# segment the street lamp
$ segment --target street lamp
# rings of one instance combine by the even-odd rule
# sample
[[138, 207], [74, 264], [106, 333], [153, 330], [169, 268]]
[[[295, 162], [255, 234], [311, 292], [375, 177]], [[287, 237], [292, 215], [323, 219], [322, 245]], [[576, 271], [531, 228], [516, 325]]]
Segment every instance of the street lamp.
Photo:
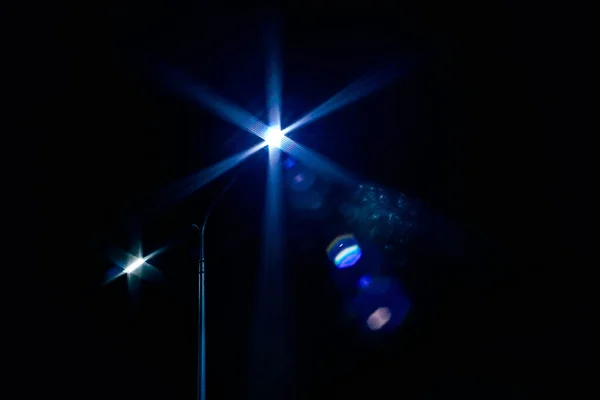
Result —
[[232, 185], [238, 177], [234, 177], [230, 182], [219, 194], [213, 201], [209, 207], [202, 224], [201, 229], [197, 224], [192, 224], [198, 231], [200, 235], [200, 249], [198, 266], [199, 282], [199, 287], [198, 291], [199, 297], [199, 305], [198, 328], [199, 333], [198, 356], [198, 369], [197, 388], [198, 400], [206, 400], [205, 381], [205, 343], [206, 339], [205, 324], [205, 264], [204, 241], [204, 235], [207, 222], [211, 212], [216, 204], [224, 194]]

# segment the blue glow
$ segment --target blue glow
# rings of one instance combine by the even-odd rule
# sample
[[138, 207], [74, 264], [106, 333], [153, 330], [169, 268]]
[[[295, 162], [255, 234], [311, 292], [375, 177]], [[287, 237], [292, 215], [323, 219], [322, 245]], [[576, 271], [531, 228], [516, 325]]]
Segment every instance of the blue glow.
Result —
[[370, 285], [372, 281], [371, 277], [364, 275], [366, 276], [364, 276], [360, 278], [358, 283], [360, 288], [366, 288]]
[[343, 249], [335, 256], [334, 260], [334, 264], [339, 268], [346, 268], [355, 265], [361, 257], [362, 253], [358, 245], [353, 245]]
[[290, 189], [296, 192], [305, 192], [309, 190], [316, 182], [316, 178], [315, 174], [311, 171], [307, 169], [300, 166], [296, 166], [291, 169], [289, 169], [286, 175], [287, 182]]
[[296, 165], [296, 160], [288, 156], [284, 162], [284, 167], [287, 169], [289, 169]]

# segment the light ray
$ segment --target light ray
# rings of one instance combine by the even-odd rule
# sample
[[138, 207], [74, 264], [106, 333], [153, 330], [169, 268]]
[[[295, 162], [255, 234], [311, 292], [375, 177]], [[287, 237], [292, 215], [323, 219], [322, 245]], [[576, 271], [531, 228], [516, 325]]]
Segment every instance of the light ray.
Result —
[[285, 327], [286, 315], [285, 311], [284, 272], [282, 256], [284, 247], [281, 173], [280, 150], [275, 147], [269, 147], [269, 165], [267, 173], [267, 181], [263, 228], [263, 247], [261, 268], [258, 279], [259, 288], [257, 292], [256, 315], [253, 326], [252, 367], [250, 372], [251, 376], [251, 390], [256, 395], [276, 392], [282, 389], [276, 385], [282, 381], [289, 358], [289, 349], [286, 345], [286, 332]]
[[254, 134], [264, 139], [264, 134], [267, 130], [268, 126], [250, 113], [230, 101], [215, 93], [208, 88], [198, 84], [191, 84], [188, 80], [183, 78], [183, 74], [173, 75], [170, 83], [178, 89], [203, 105], [212, 112], [221, 118], [244, 130]]
[[346, 87], [319, 106], [289, 126], [285, 128], [282, 132], [286, 134], [298, 128], [325, 116], [374, 92], [384, 87], [396, 79], [398, 73], [394, 68], [389, 68], [384, 70], [369, 74], [363, 77]]
[[282, 92], [282, 72], [280, 66], [280, 50], [277, 35], [271, 34], [269, 38], [267, 38], [268, 43], [268, 47], [266, 65], [266, 89], [269, 126], [281, 126]]
[[349, 184], [353, 184], [355, 181], [351, 174], [335, 164], [334, 162], [314, 151], [298, 143], [292, 139], [286, 136], [283, 136], [281, 142], [280, 149], [289, 154], [296, 159], [302, 162], [309, 167], [321, 173], [324, 178], [331, 180]]
[[246, 159], [261, 149], [267, 146], [267, 142], [263, 141], [249, 149], [236, 154], [209, 167], [203, 169], [187, 177], [164, 188], [158, 195], [153, 205], [154, 207], [172, 204], [183, 199], [241, 163]]

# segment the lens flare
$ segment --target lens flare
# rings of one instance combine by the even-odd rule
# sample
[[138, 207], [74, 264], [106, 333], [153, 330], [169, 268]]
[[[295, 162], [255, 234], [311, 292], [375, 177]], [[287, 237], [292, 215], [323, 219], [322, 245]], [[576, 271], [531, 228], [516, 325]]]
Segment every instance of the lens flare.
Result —
[[368, 317], [366, 322], [368, 327], [372, 330], [378, 330], [385, 326], [390, 320], [392, 316], [390, 310], [386, 307], [380, 307], [376, 310]]
[[361, 249], [354, 235], [350, 234], [346, 234], [337, 237], [331, 242], [326, 251], [330, 259], [338, 269], [354, 266], [360, 259], [362, 255]]

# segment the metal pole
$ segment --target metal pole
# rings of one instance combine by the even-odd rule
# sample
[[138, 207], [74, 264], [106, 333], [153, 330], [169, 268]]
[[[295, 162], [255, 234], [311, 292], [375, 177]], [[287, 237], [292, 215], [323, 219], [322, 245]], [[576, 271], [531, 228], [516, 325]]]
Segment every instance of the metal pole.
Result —
[[195, 224], [191, 225], [199, 230], [200, 236], [200, 249], [198, 270], [199, 278], [199, 287], [198, 291], [199, 303], [198, 309], [199, 313], [198, 322], [199, 341], [198, 346], [198, 367], [197, 392], [198, 400], [206, 400], [206, 396], [205, 354], [206, 333], [205, 328], [205, 263], [204, 240], [206, 225], [211, 212], [215, 205], [225, 192], [230, 188], [237, 178], [235, 176], [230, 182], [220, 193], [211, 204], [206, 214], [201, 229]]
[[203, 372], [204, 371], [203, 360], [204, 350], [202, 349], [202, 345], [204, 333], [202, 331], [204, 324], [204, 309], [203, 311], [204, 301], [203, 289], [204, 283], [204, 259], [203, 255], [204, 253], [203, 249], [204, 239], [203, 229], [199, 228], [196, 224], [192, 224], [199, 232], [201, 240], [201, 244], [199, 253], [198, 266], [199, 285], [198, 286], [198, 332], [198, 354], [197, 386], [197, 399], [204, 399], [205, 397], [204, 393]]
[[199, 307], [201, 310], [199, 325], [199, 330], [201, 327], [200, 344], [200, 364], [199, 368], [200, 372], [200, 400], [206, 400], [205, 367], [205, 334], [206, 336], [205, 327], [205, 264], [204, 241], [204, 235], [206, 224], [209, 214], [207, 214], [204, 221], [201, 232], [201, 256], [199, 276], [199, 292], [200, 296], [199, 301]]

